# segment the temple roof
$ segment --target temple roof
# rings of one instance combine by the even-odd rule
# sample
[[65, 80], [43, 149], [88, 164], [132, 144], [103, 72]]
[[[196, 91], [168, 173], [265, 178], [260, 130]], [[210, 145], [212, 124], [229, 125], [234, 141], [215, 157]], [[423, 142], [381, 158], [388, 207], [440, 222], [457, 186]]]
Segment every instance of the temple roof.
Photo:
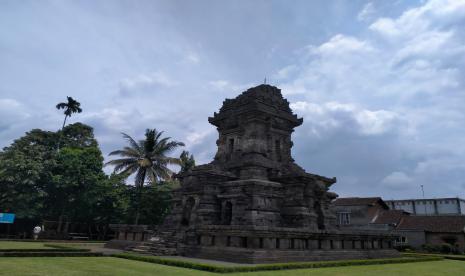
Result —
[[234, 99], [227, 99], [223, 102], [223, 106], [220, 110], [220, 112], [251, 102], [251, 101], [260, 102], [273, 106], [277, 107], [281, 110], [288, 112], [292, 112], [289, 106], [289, 102], [282, 97], [281, 90], [274, 86], [263, 84], [258, 86], [250, 88], [242, 93]]
[[270, 114], [275, 117], [279, 117], [291, 122], [294, 127], [302, 124], [303, 120], [302, 118], [298, 118], [292, 111], [289, 106], [289, 102], [283, 97], [280, 89], [274, 86], [263, 84], [250, 88], [243, 92], [234, 99], [226, 99], [220, 109], [219, 113], [214, 112], [214, 116], [209, 118], [209, 122], [215, 125], [226, 118], [253, 110], [259, 110]]

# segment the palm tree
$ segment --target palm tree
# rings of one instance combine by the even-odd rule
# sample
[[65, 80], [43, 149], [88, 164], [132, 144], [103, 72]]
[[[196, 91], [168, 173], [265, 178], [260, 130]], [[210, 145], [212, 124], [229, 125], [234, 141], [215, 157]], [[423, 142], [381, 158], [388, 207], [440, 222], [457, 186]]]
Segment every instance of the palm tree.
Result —
[[171, 178], [173, 172], [169, 169], [168, 165], [173, 164], [180, 165], [180, 159], [166, 156], [179, 146], [184, 146], [184, 142], [170, 141], [171, 137], [162, 138], [163, 131], [159, 132], [155, 129], [147, 129], [145, 135], [145, 139], [137, 142], [129, 135], [122, 133], [123, 137], [128, 141], [129, 145], [120, 150], [113, 151], [108, 155], [120, 155], [122, 158], [109, 161], [105, 165], [113, 165], [115, 173], [121, 174], [129, 176], [135, 174], [135, 182], [137, 194], [137, 206], [135, 224], [138, 224], [140, 213], [140, 205], [142, 188], [147, 179], [150, 184], [156, 184], [163, 180], [167, 180]]
[[[74, 113], [80, 113], [83, 111], [80, 107], [80, 103], [72, 98], [72, 97], [67, 96], [67, 102], [62, 102], [57, 104], [56, 106], [57, 110], [64, 109], [64, 112], [65, 116], [64, 120], [60, 134], [58, 138], [57, 149], [57, 153], [60, 149], [60, 144], [67, 118], [72, 116], [71, 115]], [[58, 227], [60, 233], [61, 231], [61, 227], [63, 219], [63, 214], [64, 210], [62, 210], [62, 212], [59, 218], [59, 222]]]
[[180, 164], [181, 168], [180, 173], [183, 173], [188, 171], [195, 167], [195, 161], [194, 156], [187, 151], [183, 150], [181, 154], [179, 160], [180, 158]]
[[71, 115], [74, 113], [81, 113], [82, 111], [82, 109], [80, 107], [80, 103], [72, 98], [72, 97], [67, 96], [67, 103], [63, 102], [57, 104], [56, 107], [58, 109], [65, 109], [64, 112], [65, 116], [64, 121], [62, 126], [62, 130], [64, 129], [66, 122], [67, 118], [72, 116]]

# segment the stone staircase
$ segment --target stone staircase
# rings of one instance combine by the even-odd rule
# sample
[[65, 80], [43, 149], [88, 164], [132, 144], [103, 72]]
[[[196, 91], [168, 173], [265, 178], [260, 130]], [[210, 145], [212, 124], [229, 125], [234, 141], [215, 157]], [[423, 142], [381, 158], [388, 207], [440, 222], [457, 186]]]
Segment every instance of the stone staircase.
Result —
[[160, 231], [155, 234], [147, 241], [140, 243], [135, 246], [128, 248], [128, 251], [135, 253], [149, 255], [165, 256], [169, 256], [178, 255], [178, 245], [179, 237], [175, 231]]

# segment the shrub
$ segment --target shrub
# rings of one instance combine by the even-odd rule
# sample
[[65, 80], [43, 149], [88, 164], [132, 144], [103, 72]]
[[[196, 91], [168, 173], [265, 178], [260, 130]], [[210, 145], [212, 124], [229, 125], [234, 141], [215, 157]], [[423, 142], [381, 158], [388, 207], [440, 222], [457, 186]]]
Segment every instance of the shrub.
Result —
[[450, 244], [446, 243], [442, 243], [439, 247], [440, 253], [447, 254], [453, 253], [452, 252], [453, 248], [452, 247]]
[[443, 251], [447, 251], [447, 245], [443, 250], [442, 245], [425, 244], [421, 246], [424, 250], [424, 251], [432, 253], [443, 253]]
[[397, 249], [399, 251], [404, 252], [411, 251], [409, 252], [413, 251], [413, 247], [409, 245], [398, 245], [393, 248]]
[[291, 263], [286, 263], [268, 264], [252, 266], [239, 266], [235, 267], [227, 266], [226, 267], [207, 264], [184, 261], [180, 260], [166, 259], [154, 256], [144, 256], [127, 253], [123, 253], [121, 254], [115, 254], [111, 256], [115, 257], [146, 262], [155, 263], [165, 265], [181, 267], [212, 272], [223, 273], [260, 271], [273, 270], [298, 269], [309, 268], [335, 267], [340, 266], [370, 265], [417, 262], [443, 260], [443, 258], [434, 256], [435, 257], [416, 256], [399, 258], [381, 259], [354, 260], [332, 261], [311, 262]]
[[458, 246], [452, 246], [451, 244], [445, 243], [443, 243], [439, 245], [426, 244], [422, 245], [422, 249], [427, 252], [429, 253], [433, 253], [452, 254], [461, 254], [460, 250], [459, 250]]
[[435, 246], [431, 244], [423, 244], [422, 247], [423, 250], [427, 252], [435, 252]]

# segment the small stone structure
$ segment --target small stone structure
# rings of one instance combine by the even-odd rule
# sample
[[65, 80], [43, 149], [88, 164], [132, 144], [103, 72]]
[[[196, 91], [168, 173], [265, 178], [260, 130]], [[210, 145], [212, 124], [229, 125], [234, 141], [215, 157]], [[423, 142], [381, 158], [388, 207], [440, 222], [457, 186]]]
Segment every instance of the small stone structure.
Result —
[[151, 240], [140, 245], [136, 250], [144, 250], [152, 254], [166, 254], [168, 246], [174, 250], [168, 252], [187, 256], [247, 263], [260, 263], [385, 257], [398, 256], [398, 252], [392, 249], [394, 236], [386, 232], [364, 231], [342, 231], [337, 228], [335, 214], [330, 204], [338, 195], [329, 191], [329, 187], [336, 182], [336, 178], [329, 178], [306, 172], [294, 162], [291, 156], [292, 141], [291, 135], [295, 128], [304, 122], [294, 114], [278, 88], [268, 85], [259, 85], [244, 92], [234, 99], [226, 99], [219, 112], [209, 118], [209, 122], [218, 128], [219, 136], [217, 142], [218, 150], [213, 161], [209, 164], [197, 166], [190, 171], [177, 176], [182, 186], [173, 192], [172, 210]]

